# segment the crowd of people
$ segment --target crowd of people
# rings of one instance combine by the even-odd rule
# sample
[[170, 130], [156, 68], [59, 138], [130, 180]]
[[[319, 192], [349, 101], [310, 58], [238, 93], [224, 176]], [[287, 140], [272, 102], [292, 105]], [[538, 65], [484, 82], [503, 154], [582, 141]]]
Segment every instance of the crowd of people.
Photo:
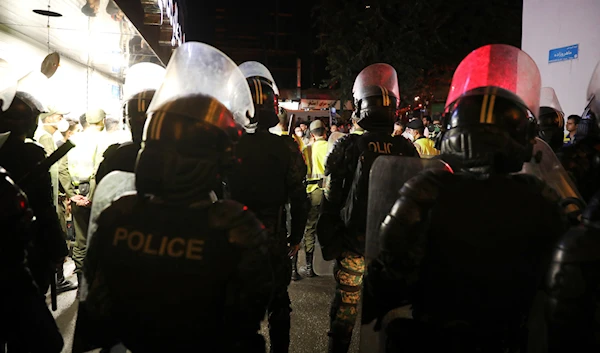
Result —
[[[204, 43], [186, 42], [174, 52], [162, 84], [130, 94], [124, 103], [124, 121], [108, 117], [103, 109], [91, 109], [77, 120], [67, 119], [68, 108], [42, 105], [34, 96], [17, 88], [0, 91], [0, 201], [3, 236], [0, 251], [0, 274], [7, 285], [0, 300], [0, 352], [61, 352], [63, 340], [45, 302], [45, 295], [77, 289], [78, 311], [72, 352], [125, 347], [132, 352], [265, 352], [265, 340], [259, 332], [261, 321], [268, 319], [270, 352], [289, 352], [292, 303], [287, 290], [292, 280], [315, 276], [315, 261], [334, 261], [335, 292], [331, 306], [327, 353], [347, 353], [359, 315], [362, 330], [371, 330], [382, 337], [368, 352], [525, 352], [540, 341], [546, 352], [598, 352], [600, 251], [598, 233], [600, 114], [600, 67], [592, 79], [584, 118], [569, 116], [563, 132], [563, 113], [557, 104], [545, 103], [539, 71], [528, 54], [508, 45], [487, 45], [470, 53], [456, 69], [444, 114], [397, 120], [400, 97], [397, 72], [385, 63], [370, 64], [357, 75], [353, 89], [354, 109], [350, 124], [328, 126], [319, 119], [295, 124], [293, 117], [277, 106], [279, 91], [270, 70], [256, 61], [238, 65], [219, 50]], [[391, 177], [376, 174], [382, 159], [397, 171], [398, 185], [384, 184]], [[63, 268], [66, 256], [73, 256], [78, 284], [66, 281]], [[553, 170], [570, 175], [573, 181], [554, 182], [557, 176], [538, 166], [561, 158]], [[373, 190], [398, 198], [380, 214]], [[298, 269], [298, 252], [302, 246], [306, 254], [306, 269]], [[410, 307], [411, 317], [398, 316], [398, 309]], [[316, 246], [321, 247], [322, 259], [315, 257]], [[542, 301], [542, 315], [533, 309]], [[374, 228], [368, 220], [381, 219]]]

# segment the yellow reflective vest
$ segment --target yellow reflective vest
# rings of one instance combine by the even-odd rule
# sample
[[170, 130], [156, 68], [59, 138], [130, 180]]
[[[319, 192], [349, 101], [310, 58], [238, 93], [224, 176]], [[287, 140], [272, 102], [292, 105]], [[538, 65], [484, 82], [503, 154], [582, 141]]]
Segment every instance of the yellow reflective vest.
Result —
[[421, 158], [430, 158], [440, 154], [439, 150], [435, 149], [435, 145], [434, 141], [428, 138], [422, 137], [414, 141], [414, 145]]
[[307, 193], [310, 193], [319, 188], [323, 188], [323, 181], [325, 169], [325, 162], [328, 152], [328, 142], [322, 137], [317, 137], [315, 142], [305, 147], [302, 152], [307, 165]]

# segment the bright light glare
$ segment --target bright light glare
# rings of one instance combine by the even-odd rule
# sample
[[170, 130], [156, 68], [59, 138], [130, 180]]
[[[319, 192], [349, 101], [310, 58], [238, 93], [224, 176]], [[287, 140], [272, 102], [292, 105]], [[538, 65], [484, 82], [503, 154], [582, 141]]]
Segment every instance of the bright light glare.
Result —
[[366, 5], [365, 9], [366, 7], [366, 9], [370, 9], [370, 5]]
[[418, 96], [417, 96], [413, 98], [415, 99], [413, 100], [417, 101], [421, 98]]

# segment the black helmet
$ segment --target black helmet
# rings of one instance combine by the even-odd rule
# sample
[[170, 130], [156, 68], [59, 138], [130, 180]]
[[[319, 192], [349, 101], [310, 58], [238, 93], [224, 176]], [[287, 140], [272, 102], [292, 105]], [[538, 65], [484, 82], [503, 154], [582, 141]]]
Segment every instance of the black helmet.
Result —
[[447, 115], [447, 129], [441, 139], [441, 153], [449, 162], [453, 162], [466, 169], [481, 167], [492, 167], [494, 171], [501, 173], [508, 173], [520, 171], [524, 162], [529, 161], [532, 151], [532, 140], [536, 137], [535, 120], [521, 99], [511, 92], [497, 87], [480, 87], [472, 90], [463, 95], [451, 106]]
[[538, 119], [538, 136], [546, 142], [555, 151], [561, 148], [563, 144], [564, 122], [563, 113], [549, 107], [540, 107], [540, 111]]
[[368, 131], [378, 131], [391, 132], [396, 117], [396, 113], [400, 98], [396, 72], [394, 68], [387, 64], [380, 63], [369, 66], [361, 71], [355, 81], [353, 88], [353, 94], [355, 106], [355, 113], [357, 124], [362, 128]]
[[126, 101], [123, 107], [123, 114], [125, 121], [129, 126], [132, 133], [133, 141], [141, 141], [144, 126], [146, 119], [146, 112], [155, 93], [155, 90], [145, 90], [134, 95]]
[[[169, 199], [192, 200], [199, 195], [206, 195], [212, 190], [218, 190], [221, 184], [220, 174], [233, 162], [233, 138], [242, 134], [234, 121], [231, 113], [220, 101], [205, 95], [192, 95], [167, 104], [159, 110], [149, 114], [144, 130], [143, 139], [136, 166], [136, 187], [142, 193], [149, 193], [162, 198]], [[196, 114], [192, 117], [182, 112], [192, 106]]]
[[29, 227], [34, 218], [32, 210], [31, 210], [26, 196], [23, 192], [12, 180], [6, 170], [0, 167], [0, 226], [6, 234], [20, 234]]
[[249, 88], [243, 75], [233, 61], [220, 51], [206, 44], [195, 42], [186, 42], [175, 51], [167, 68], [165, 79], [161, 87], [157, 90], [147, 111], [148, 117], [145, 124], [141, 147], [136, 165], [136, 188], [140, 194], [151, 194], [169, 202], [195, 202], [199, 199], [206, 198], [210, 190], [221, 194], [222, 178], [226, 168], [234, 162], [233, 145], [242, 134], [241, 126], [247, 125], [248, 117], [253, 117], [254, 111]]
[[254, 61], [249, 61], [241, 64], [239, 68], [246, 78], [248, 84], [250, 89], [255, 109], [255, 113], [254, 117], [250, 119], [249, 125], [244, 128], [251, 133], [258, 129], [265, 131], [279, 123], [278, 112], [279, 112], [278, 101], [279, 91], [270, 71], [261, 63]]
[[544, 87], [541, 89], [540, 110], [537, 121], [538, 123], [538, 136], [546, 142], [555, 151], [561, 148], [563, 144], [564, 125], [564, 114], [561, 107], [555, 92], [553, 88], [549, 87]]
[[11, 104], [7, 110], [3, 112], [0, 112], [0, 132], [11, 132], [10, 138], [21, 138], [23, 135], [28, 138], [32, 138], [37, 128], [37, 119], [39, 115], [43, 110], [41, 103], [28, 93], [17, 91]]

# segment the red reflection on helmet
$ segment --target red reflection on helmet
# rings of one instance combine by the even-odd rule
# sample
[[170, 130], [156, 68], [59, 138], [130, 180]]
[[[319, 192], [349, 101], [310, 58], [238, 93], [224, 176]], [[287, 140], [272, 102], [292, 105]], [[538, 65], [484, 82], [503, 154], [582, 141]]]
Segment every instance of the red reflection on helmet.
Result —
[[498, 87], [512, 92], [522, 99], [532, 113], [537, 116], [539, 109], [539, 105], [541, 85], [541, 77], [537, 66], [531, 57], [521, 50], [510, 45], [498, 44], [484, 46], [472, 52], [464, 58], [455, 71], [446, 103], [446, 107], [453, 103], [463, 94], [473, 89], [483, 87]]

